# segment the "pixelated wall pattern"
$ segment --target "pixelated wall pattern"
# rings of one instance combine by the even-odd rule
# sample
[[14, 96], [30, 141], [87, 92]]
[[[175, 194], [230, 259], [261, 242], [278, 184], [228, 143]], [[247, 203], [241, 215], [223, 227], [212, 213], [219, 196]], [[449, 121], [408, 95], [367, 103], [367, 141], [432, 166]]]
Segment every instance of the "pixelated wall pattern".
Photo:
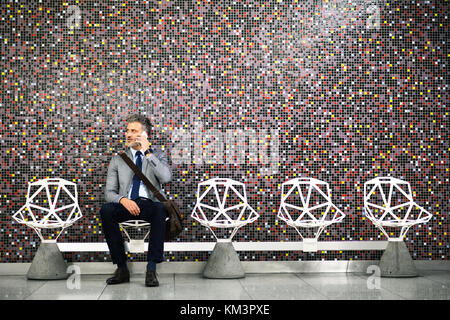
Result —
[[[377, 176], [393, 176], [410, 182], [417, 202], [434, 215], [427, 224], [414, 226], [404, 239], [414, 259], [449, 260], [449, 219], [448, 44], [448, 1], [332, 1], [174, 1], [170, 0], [152, 1], [20, 1], [1, 1], [0, 64], [1, 213], [0, 262], [31, 262], [40, 240], [31, 229], [13, 222], [12, 216], [25, 202], [27, 183], [48, 177], [60, 177], [77, 183], [83, 218], [60, 235], [59, 242], [103, 242], [100, 214], [108, 163], [112, 156], [124, 148], [125, 118], [129, 113], [143, 113], [150, 117], [154, 125], [151, 141], [165, 150], [172, 159], [173, 181], [165, 186], [166, 192], [179, 201], [188, 216], [194, 207], [198, 182], [215, 177], [225, 177], [245, 182], [250, 205], [261, 214], [260, 219], [237, 232], [235, 241], [300, 241], [296, 231], [277, 219], [282, 182], [297, 177], [310, 177], [329, 182], [334, 203], [347, 215], [343, 221], [326, 229], [320, 237], [321, 241], [360, 240], [387, 240], [363, 215], [363, 183]], [[239, 252], [241, 260], [367, 260], [380, 258], [380, 251], [263, 252]], [[214, 241], [212, 234], [189, 217], [185, 222], [179, 242]], [[167, 252], [167, 261], [206, 261], [208, 252]], [[64, 253], [68, 261], [110, 261], [108, 253]], [[132, 254], [129, 259], [145, 261], [145, 254]]]

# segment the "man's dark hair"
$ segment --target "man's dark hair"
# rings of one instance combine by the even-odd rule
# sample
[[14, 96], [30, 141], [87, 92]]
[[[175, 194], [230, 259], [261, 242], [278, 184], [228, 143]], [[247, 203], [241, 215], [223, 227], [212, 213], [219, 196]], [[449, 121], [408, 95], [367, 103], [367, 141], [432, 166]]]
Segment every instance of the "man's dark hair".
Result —
[[143, 126], [143, 130], [146, 131], [149, 137], [153, 126], [149, 119], [146, 117], [142, 115], [138, 114], [134, 114], [129, 116], [126, 119], [127, 124], [130, 123], [134, 122], [138, 122], [142, 124]]

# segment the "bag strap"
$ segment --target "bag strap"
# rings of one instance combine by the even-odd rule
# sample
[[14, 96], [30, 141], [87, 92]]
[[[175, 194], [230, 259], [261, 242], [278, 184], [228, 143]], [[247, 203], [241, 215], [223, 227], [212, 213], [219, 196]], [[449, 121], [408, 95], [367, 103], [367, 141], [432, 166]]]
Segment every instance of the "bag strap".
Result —
[[134, 172], [138, 177], [140, 179], [141, 179], [148, 189], [155, 195], [158, 200], [162, 202], [166, 202], [167, 200], [151, 183], [148, 179], [139, 169], [129, 157], [123, 152], [119, 154], [122, 158]]

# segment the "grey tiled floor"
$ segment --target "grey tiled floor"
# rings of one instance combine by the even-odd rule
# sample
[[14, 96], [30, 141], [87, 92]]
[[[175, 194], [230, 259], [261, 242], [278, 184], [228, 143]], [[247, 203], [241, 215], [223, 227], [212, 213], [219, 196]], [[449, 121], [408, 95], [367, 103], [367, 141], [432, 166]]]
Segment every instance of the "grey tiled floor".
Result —
[[65, 300], [79, 299], [88, 300], [125, 300], [129, 299], [138, 300], [286, 300], [331, 299], [395, 300], [412, 299], [425, 300], [429, 299], [450, 300], [450, 271], [422, 271], [420, 277], [412, 278], [379, 278], [379, 283], [367, 274], [346, 273], [258, 274], [246, 274], [246, 278], [225, 280], [213, 279], [205, 279], [199, 274], [159, 274], [160, 287], [148, 288], [144, 286], [144, 274], [133, 274], [129, 283], [112, 286], [107, 286], [105, 282], [109, 275], [81, 275], [79, 288], [73, 288], [76, 283], [63, 280], [42, 281], [32, 280], [27, 280], [25, 276], [0, 276], [0, 299], [6, 300], [11, 299], [20, 300], [24, 299]]

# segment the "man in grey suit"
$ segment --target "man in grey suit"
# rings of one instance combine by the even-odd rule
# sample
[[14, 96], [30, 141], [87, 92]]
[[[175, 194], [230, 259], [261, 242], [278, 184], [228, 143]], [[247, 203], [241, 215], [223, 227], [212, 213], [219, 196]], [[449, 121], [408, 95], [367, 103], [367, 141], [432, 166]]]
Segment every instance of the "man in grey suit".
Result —
[[[103, 230], [109, 249], [113, 263], [118, 265], [113, 277], [107, 279], [107, 284], [117, 284], [129, 281], [129, 271], [126, 264], [126, 257], [124, 245], [119, 223], [130, 220], [144, 220], [150, 222], [151, 230], [149, 238], [147, 271], [145, 282], [146, 286], [159, 286], [156, 274], [156, 264], [163, 260], [163, 252], [165, 233], [165, 226], [167, 213], [164, 204], [158, 201], [154, 195], [134, 173], [130, 167], [124, 162], [119, 154], [112, 158], [108, 168], [105, 195], [106, 202], [100, 209]], [[167, 156], [164, 151], [151, 148], [147, 137], [151, 132], [152, 125], [147, 117], [140, 115], [132, 115], [127, 118], [126, 144], [130, 147], [126, 152], [127, 156], [140, 168], [143, 173], [157, 189], [161, 191], [161, 184], [171, 181], [172, 175]]]

